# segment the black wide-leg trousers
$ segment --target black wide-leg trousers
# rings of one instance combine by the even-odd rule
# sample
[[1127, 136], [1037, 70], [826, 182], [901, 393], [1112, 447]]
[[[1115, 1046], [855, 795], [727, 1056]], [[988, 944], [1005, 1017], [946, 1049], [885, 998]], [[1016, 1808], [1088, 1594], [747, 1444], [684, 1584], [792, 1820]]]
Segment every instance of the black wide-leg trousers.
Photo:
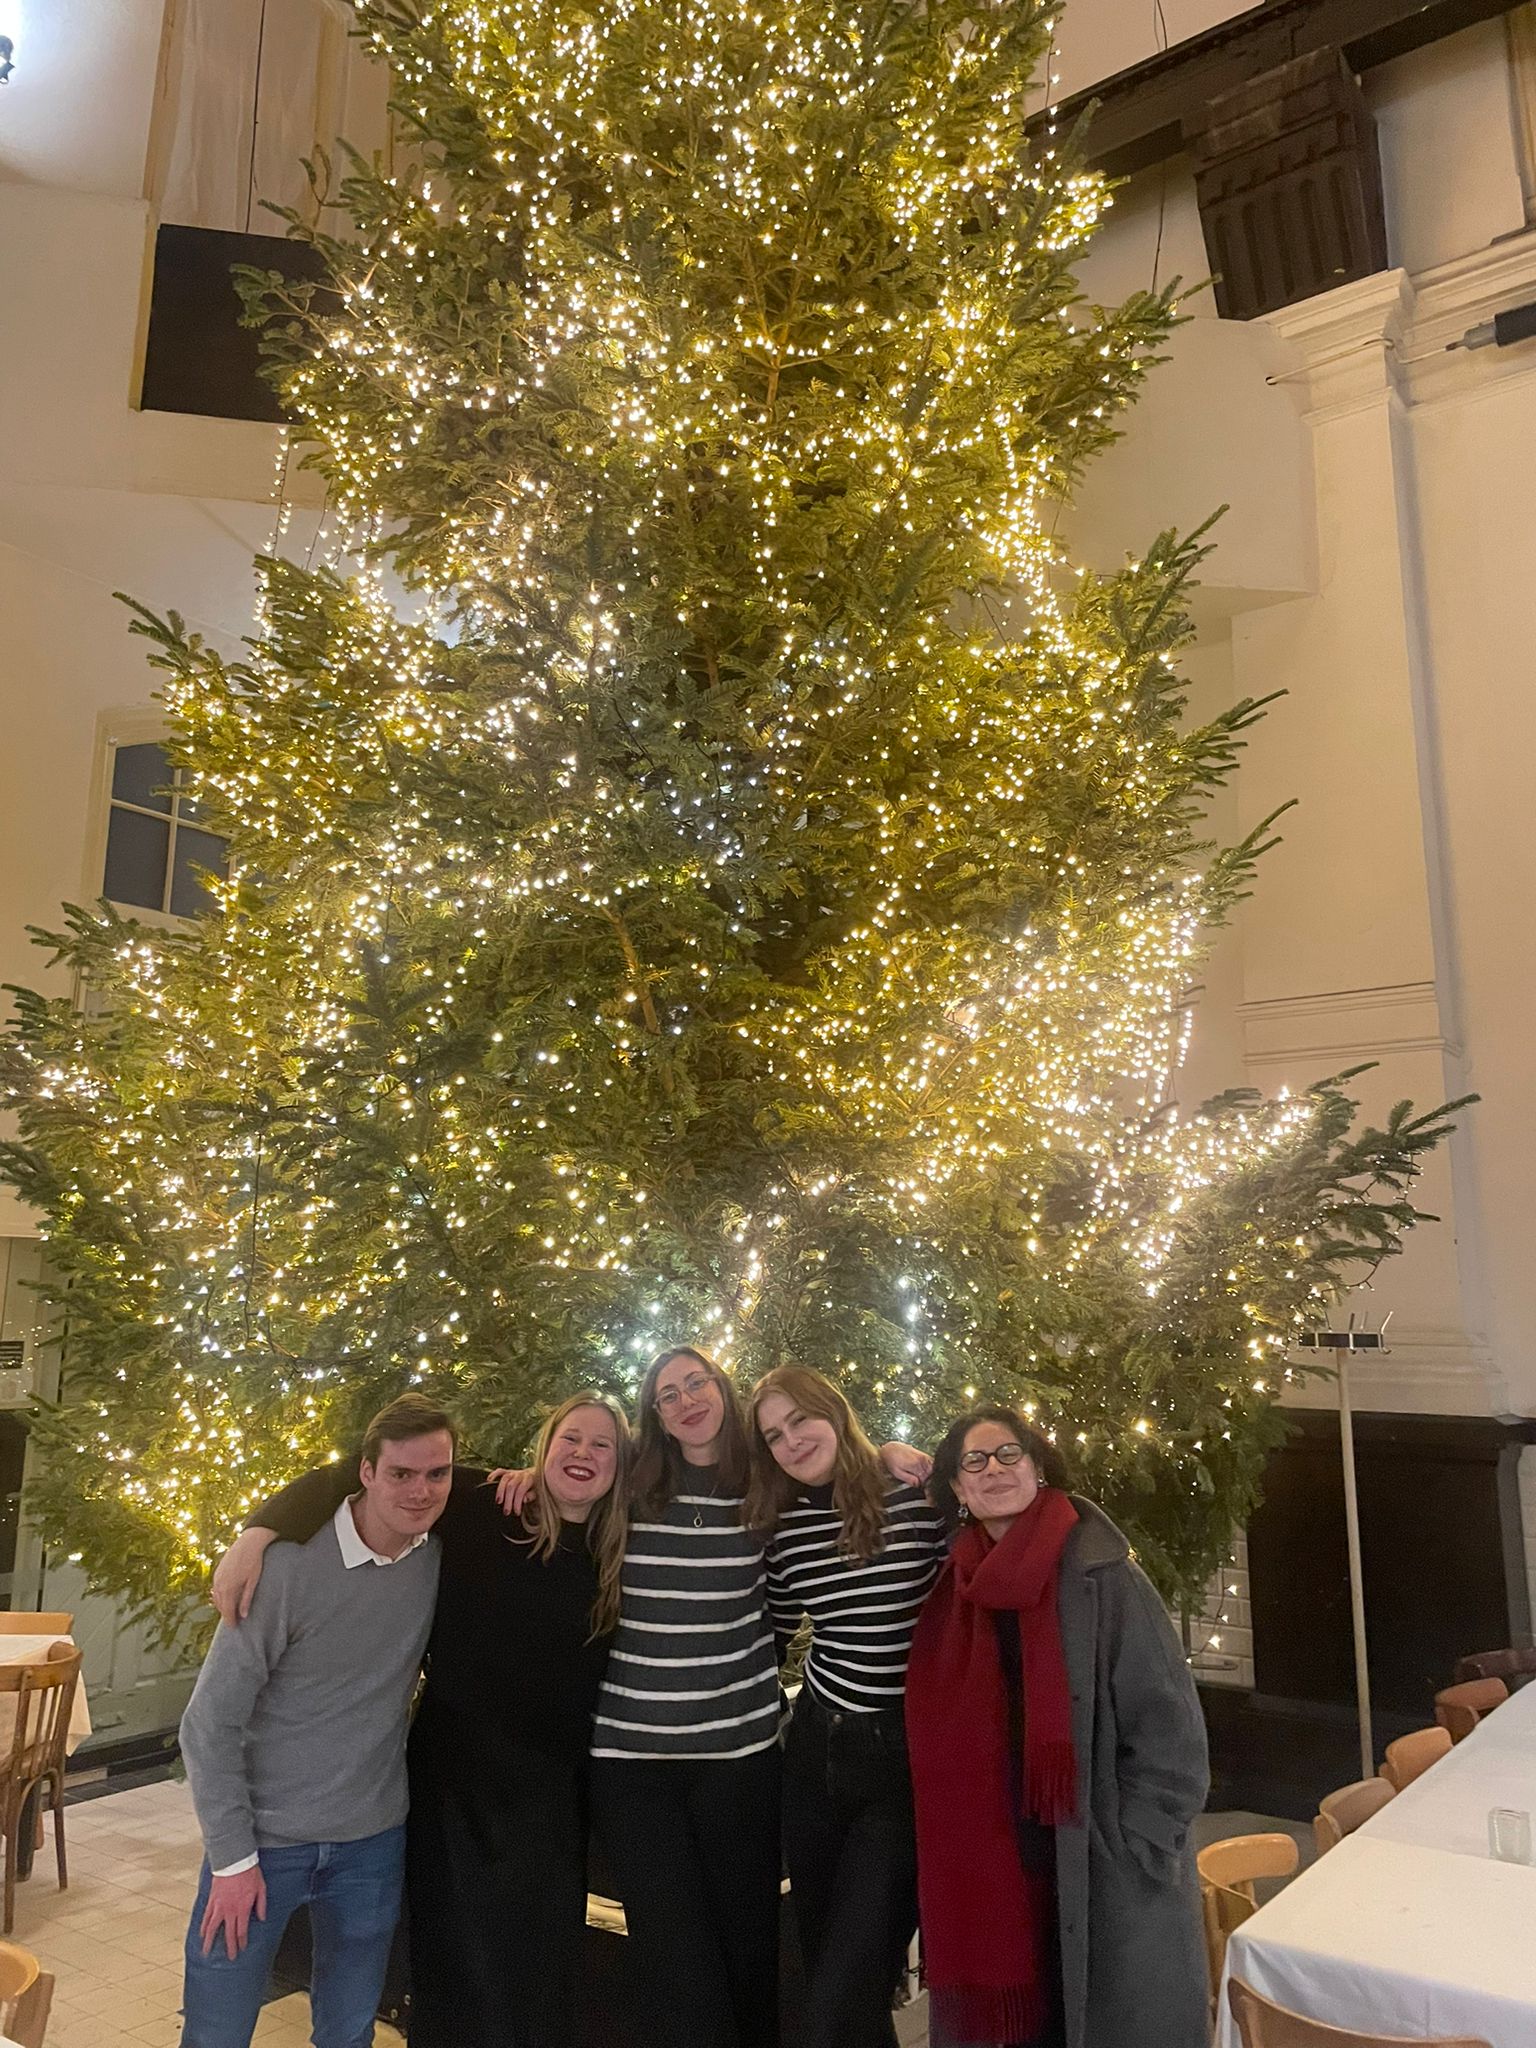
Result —
[[780, 1753], [776, 1745], [742, 1758], [595, 1759], [592, 1766], [593, 1821], [608, 1874], [624, 1906], [633, 1958], [648, 1994], [654, 2048], [778, 2048], [778, 1920], [780, 1885]]
[[892, 2002], [918, 1920], [915, 1829], [902, 1707], [870, 1713], [831, 1711], [804, 1687], [796, 1703], [787, 1742], [784, 1772], [784, 1841], [806, 1979], [805, 2010], [796, 2048], [896, 2048]]
[[586, 1915], [586, 1761], [493, 1737], [427, 1701], [415, 1718], [408, 1749], [411, 1802], [407, 1833], [407, 1889], [412, 1993], [408, 2037], [411, 2048], [571, 2048], [577, 2038], [578, 1988]]

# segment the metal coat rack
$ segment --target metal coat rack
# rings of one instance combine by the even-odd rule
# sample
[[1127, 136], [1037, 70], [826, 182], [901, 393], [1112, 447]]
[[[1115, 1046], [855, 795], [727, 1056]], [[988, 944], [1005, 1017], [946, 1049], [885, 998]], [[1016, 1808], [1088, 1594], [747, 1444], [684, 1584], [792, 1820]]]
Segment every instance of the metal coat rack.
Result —
[[1353, 1355], [1363, 1352], [1386, 1355], [1385, 1333], [1391, 1318], [1390, 1311], [1377, 1331], [1366, 1329], [1352, 1313], [1344, 1330], [1324, 1329], [1301, 1334], [1295, 1341], [1296, 1348], [1335, 1355], [1339, 1408], [1341, 1455], [1354, 1644], [1354, 1656], [1362, 1779], [1374, 1776], [1375, 1766], [1355, 1451], [1348, 1367]]

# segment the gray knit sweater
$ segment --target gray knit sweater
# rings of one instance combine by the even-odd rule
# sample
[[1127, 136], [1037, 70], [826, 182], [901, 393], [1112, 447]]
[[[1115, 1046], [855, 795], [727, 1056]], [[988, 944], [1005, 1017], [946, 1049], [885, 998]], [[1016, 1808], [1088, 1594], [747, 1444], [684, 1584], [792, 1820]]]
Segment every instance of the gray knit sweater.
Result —
[[246, 1621], [219, 1627], [181, 1724], [181, 1749], [209, 1862], [215, 1871], [240, 1862], [263, 1846], [363, 1839], [402, 1823], [408, 1807], [404, 1755], [409, 1705], [430, 1631], [440, 1556], [435, 1538], [385, 1568], [369, 1562], [345, 1569], [335, 1527], [330, 1523], [307, 1543], [273, 1545]]

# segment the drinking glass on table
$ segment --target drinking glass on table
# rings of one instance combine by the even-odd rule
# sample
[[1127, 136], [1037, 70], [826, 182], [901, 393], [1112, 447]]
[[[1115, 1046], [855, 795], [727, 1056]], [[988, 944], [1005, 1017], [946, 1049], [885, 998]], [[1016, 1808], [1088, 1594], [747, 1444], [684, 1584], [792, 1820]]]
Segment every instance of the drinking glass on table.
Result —
[[1531, 1815], [1523, 1810], [1492, 1808], [1489, 1813], [1489, 1837], [1491, 1858], [1497, 1860], [1529, 1866], [1532, 1859]]

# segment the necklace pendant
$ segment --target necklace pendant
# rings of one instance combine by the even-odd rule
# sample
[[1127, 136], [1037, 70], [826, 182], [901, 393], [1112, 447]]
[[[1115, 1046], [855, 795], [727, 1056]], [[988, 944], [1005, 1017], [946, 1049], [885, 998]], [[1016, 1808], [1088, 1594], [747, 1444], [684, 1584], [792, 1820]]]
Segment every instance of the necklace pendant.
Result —
[[703, 1525], [702, 1510], [696, 1506], [693, 1521], [693, 1526], [697, 1529], [701, 1529]]

